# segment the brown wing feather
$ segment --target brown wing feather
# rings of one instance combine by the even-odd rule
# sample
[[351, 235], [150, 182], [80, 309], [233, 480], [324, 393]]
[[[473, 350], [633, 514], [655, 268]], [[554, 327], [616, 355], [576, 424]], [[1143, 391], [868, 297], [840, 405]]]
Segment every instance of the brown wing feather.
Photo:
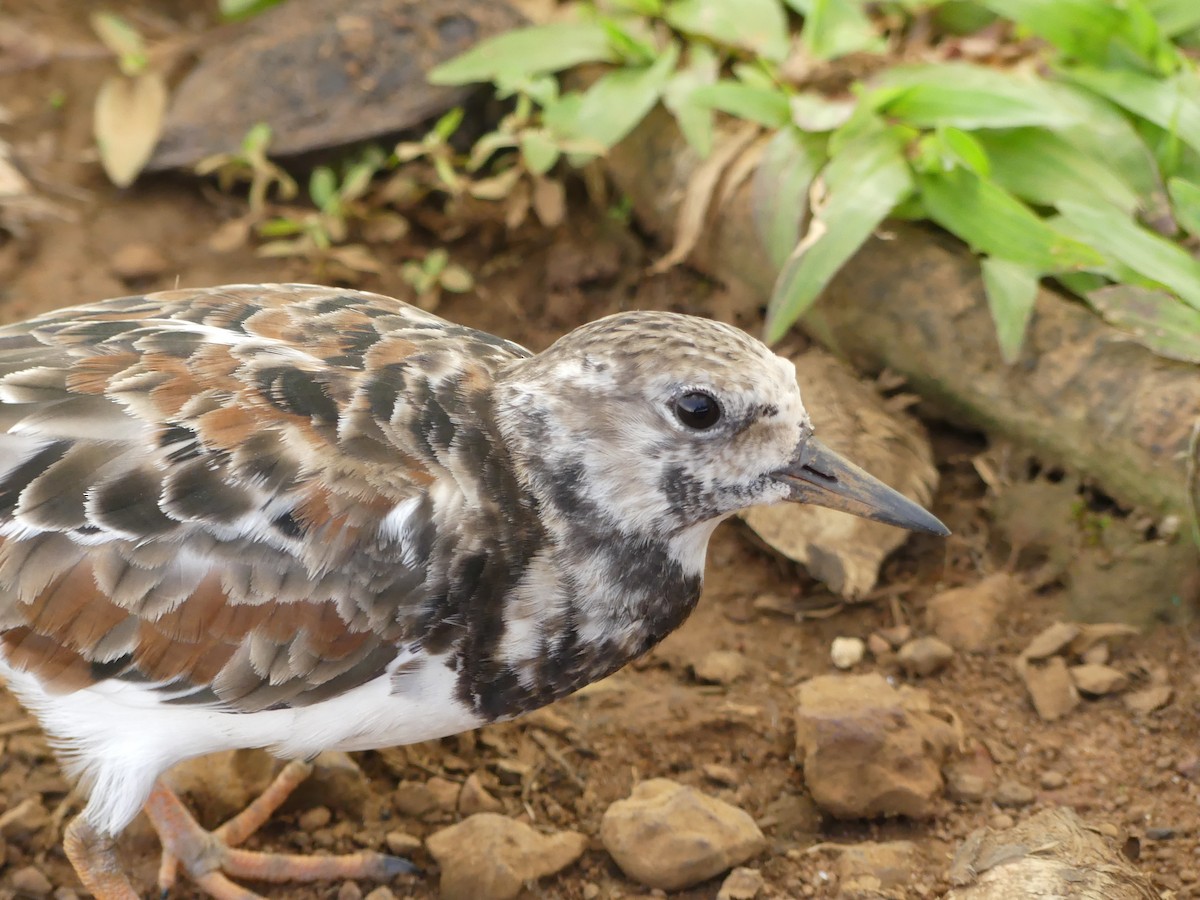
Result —
[[[447, 475], [436, 445], [420, 432], [420, 422], [446, 419], [429, 388], [411, 396], [410, 386], [455, 376], [479, 391], [495, 367], [526, 352], [486, 336], [462, 349], [471, 333], [386, 297], [307, 286], [258, 286], [161, 293], [66, 310], [0, 330], [0, 647], [8, 664], [37, 674], [49, 689], [70, 691], [109, 677], [154, 682], [175, 702], [218, 702], [241, 711], [312, 702], [377, 677], [411, 633], [427, 598], [425, 565], [433, 514], [427, 488]], [[407, 500], [404, 529], [386, 524], [388, 514]]]

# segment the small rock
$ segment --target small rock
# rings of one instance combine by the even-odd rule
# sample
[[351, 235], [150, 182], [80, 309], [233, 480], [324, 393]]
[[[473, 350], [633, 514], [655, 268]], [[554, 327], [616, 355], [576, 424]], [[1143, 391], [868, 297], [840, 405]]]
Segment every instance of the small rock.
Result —
[[790, 599], [777, 594], [766, 594], [755, 598], [752, 604], [754, 611], [761, 613], [766, 613], [791, 617], [796, 614], [796, 603]]
[[600, 896], [602, 892], [600, 886], [592, 882], [584, 882], [582, 890], [582, 894], [583, 900], [597, 900]]
[[77, 892], [70, 888], [64, 887], [57, 887], [53, 894], [53, 900], [79, 900]]
[[990, 647], [1000, 635], [999, 621], [1012, 600], [1021, 594], [1023, 589], [1019, 581], [1009, 573], [996, 573], [975, 584], [944, 591], [930, 598], [926, 607], [927, 622], [935, 635], [956, 649], [967, 652], [980, 652]]
[[878, 658], [894, 651], [891, 645], [879, 632], [874, 632], [868, 636], [867, 643], [867, 647], [873, 657]]
[[745, 867], [739, 867], [732, 870], [722, 883], [717, 895], [717, 900], [754, 900], [765, 886], [764, 879], [758, 870]]
[[516, 759], [505, 758], [498, 761], [495, 765], [496, 776], [502, 785], [512, 786], [522, 784], [532, 773], [532, 767], [528, 764]]
[[395, 895], [391, 889], [385, 886], [378, 886], [369, 892], [363, 900], [396, 900]]
[[440, 802], [438, 798], [425, 782], [401, 781], [393, 791], [393, 802], [396, 810], [402, 815], [412, 818], [423, 818], [437, 813], [440, 809]]
[[1040, 786], [1046, 790], [1057, 790], [1065, 786], [1067, 781], [1065, 776], [1060, 772], [1053, 770], [1047, 770], [1040, 776]]
[[706, 764], [702, 767], [702, 773], [706, 779], [714, 783], [725, 786], [733, 786], [739, 783], [739, 777], [737, 773], [733, 768], [723, 765], [710, 763]]
[[897, 658], [906, 671], [919, 677], [925, 677], [940, 671], [954, 657], [954, 648], [936, 637], [921, 637], [909, 641], [900, 648]]
[[1161, 826], [1157, 827], [1150, 827], [1146, 829], [1145, 834], [1146, 839], [1156, 841], [1167, 841], [1175, 839], [1178, 835], [1178, 829], [1171, 827], [1166, 827]]
[[949, 798], [957, 802], [980, 802], [986, 794], [988, 785], [987, 780], [979, 774], [962, 767], [949, 767], [945, 773], [946, 781], [946, 793]]
[[363, 896], [362, 890], [355, 882], [349, 881], [345, 881], [339, 888], [336, 896], [337, 900], [362, 900]]
[[600, 837], [606, 849], [627, 876], [653, 888], [677, 890], [695, 885], [753, 857], [766, 848], [766, 840], [754, 820], [743, 810], [667, 779], [660, 778], [641, 782], [627, 799], [615, 802], [605, 812], [601, 822]]
[[878, 634], [882, 637], [890, 644], [893, 649], [897, 649], [909, 640], [912, 636], [912, 628], [908, 625], [898, 625], [892, 627], [879, 630]]
[[397, 831], [387, 832], [385, 839], [385, 843], [390, 853], [402, 857], [409, 857], [417, 852], [422, 846], [421, 839], [405, 832]]
[[1172, 694], [1172, 688], [1165, 684], [1155, 684], [1141, 690], [1126, 694], [1122, 697], [1123, 703], [1129, 711], [1138, 714], [1147, 714], [1163, 707], [1170, 701]]
[[521, 893], [526, 883], [561, 871], [579, 859], [587, 845], [587, 836], [570, 831], [547, 835], [513, 819], [490, 813], [479, 813], [431, 835], [425, 843], [441, 869], [440, 896], [445, 900], [511, 900]]
[[458, 797], [458, 809], [461, 814], [466, 817], [482, 812], [498, 813], [503, 811], [503, 803], [486, 790], [478, 773], [472, 773], [463, 785]]
[[332, 812], [326, 807], [316, 807], [302, 813], [297, 820], [298, 825], [302, 831], [310, 833], [328, 825], [332, 818]]
[[525, 726], [538, 728], [561, 737], [568, 737], [576, 731], [576, 727], [572, 721], [551, 707], [543, 707], [524, 716], [521, 721]]
[[1067, 648], [1081, 633], [1081, 627], [1074, 623], [1056, 622], [1046, 628], [1035, 637], [1026, 648], [1021, 655], [1025, 660], [1039, 660], [1047, 658], [1059, 653]]
[[7, 839], [22, 840], [50, 825], [50, 816], [37, 795], [26, 798], [10, 809], [0, 814], [0, 836]]
[[865, 878], [872, 878], [878, 881], [878, 890], [887, 890], [911, 885], [918, 860], [917, 845], [909, 841], [874, 842], [864, 841], [845, 848], [838, 859], [837, 872], [842, 883], [853, 881], [863, 882]]
[[920, 818], [934, 815], [943, 786], [940, 765], [958, 740], [951, 725], [932, 713], [932, 701], [926, 692], [907, 687], [896, 689], [877, 673], [858, 675], [824, 675], [809, 680], [796, 687], [796, 743], [803, 767], [805, 782], [815, 802], [824, 811], [840, 818], [859, 818], [886, 815], [903, 815]]
[[[1094, 696], [1102, 696], [1123, 690], [1128, 685], [1128, 679], [1126, 675], [1118, 670], [1106, 665], [1098, 664], [1084, 664], [1070, 667], [1070, 674], [1076, 686], [1082, 693]], [[1104, 647], [1103, 643], [1095, 646]]]
[[355, 760], [347, 753], [340, 751], [323, 751], [312, 760], [313, 771], [296, 789], [284, 804], [286, 810], [301, 810], [319, 806], [324, 806], [355, 818], [361, 817], [368, 797], [372, 791], [368, 778]]
[[163, 274], [170, 265], [159, 250], [150, 244], [136, 242], [126, 244], [116, 251], [110, 261], [110, 270], [112, 274], [127, 284], [138, 281], [152, 279]]
[[1034, 791], [1027, 786], [1013, 780], [1005, 779], [998, 784], [994, 800], [998, 806], [1010, 808], [1018, 808], [1026, 806], [1033, 802], [1035, 795]]
[[1099, 642], [1090, 647], [1081, 654], [1081, 659], [1084, 664], [1103, 666], [1107, 664], [1111, 656], [1111, 652], [1108, 644], [1103, 642]]
[[437, 776], [433, 776], [426, 783], [439, 811], [447, 812], [455, 810], [457, 807], [462, 786], [456, 782]]
[[1045, 721], [1054, 721], [1074, 710], [1080, 702], [1080, 696], [1070, 675], [1066, 662], [1061, 657], [1053, 656], [1043, 664], [1029, 663], [1023, 657], [1018, 660], [1018, 671], [1024, 681], [1037, 714]]
[[18, 897], [31, 897], [36, 898], [47, 897], [53, 890], [53, 886], [44, 874], [34, 866], [25, 866], [14, 872], [11, 877], [10, 883], [13, 890]]
[[707, 653], [692, 666], [694, 674], [698, 681], [714, 684], [728, 685], [745, 676], [747, 669], [747, 661], [743, 655], [735, 651], [715, 650]]
[[837, 668], [843, 670], [851, 669], [863, 660], [866, 648], [865, 642], [856, 637], [837, 637], [832, 641], [830, 654], [833, 665]]
[[994, 829], [1000, 830], [1010, 828], [1014, 826], [1015, 822], [1014, 818], [1010, 815], [1005, 813], [996, 813], [989, 818], [989, 826]]

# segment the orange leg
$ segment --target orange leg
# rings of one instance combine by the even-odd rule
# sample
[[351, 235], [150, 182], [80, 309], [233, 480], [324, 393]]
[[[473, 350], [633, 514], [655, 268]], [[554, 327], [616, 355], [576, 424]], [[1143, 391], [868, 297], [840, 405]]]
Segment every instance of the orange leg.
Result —
[[100, 833], [80, 815], [70, 822], [65, 831], [63, 845], [67, 855], [81, 881], [97, 900], [138, 900], [138, 896], [120, 869], [116, 856], [114, 837]]
[[369, 851], [339, 856], [307, 856], [291, 854], [257, 852], [233, 849], [262, 825], [312, 769], [306, 763], [292, 762], [287, 765], [267, 789], [243, 811], [212, 832], [202, 829], [172, 791], [158, 782], [144, 808], [162, 842], [164, 853], [160, 874], [160, 887], [164, 893], [173, 885], [178, 865], [182, 865], [196, 883], [216, 900], [253, 900], [259, 896], [233, 883], [227, 876], [270, 882], [346, 879], [386, 880], [398, 874], [416, 872], [415, 867], [407, 860]]

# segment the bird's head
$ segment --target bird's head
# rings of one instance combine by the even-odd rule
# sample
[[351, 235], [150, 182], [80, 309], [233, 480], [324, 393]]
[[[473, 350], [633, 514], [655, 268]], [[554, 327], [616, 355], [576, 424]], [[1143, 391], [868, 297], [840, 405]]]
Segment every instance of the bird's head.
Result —
[[709, 531], [724, 517], [753, 505], [792, 501], [822, 505], [913, 530], [949, 533], [938, 519], [817, 441], [796, 382], [794, 366], [742, 331], [725, 324], [678, 314], [642, 311], [617, 314], [580, 327], [538, 355], [515, 364], [497, 384], [500, 427], [520, 469], [542, 502], [567, 518], [607, 523], [626, 534], [661, 539], [685, 531]]

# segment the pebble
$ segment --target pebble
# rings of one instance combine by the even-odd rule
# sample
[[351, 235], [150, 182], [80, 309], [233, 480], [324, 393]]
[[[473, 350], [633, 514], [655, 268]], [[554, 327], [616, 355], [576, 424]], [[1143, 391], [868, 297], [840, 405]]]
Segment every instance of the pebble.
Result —
[[957, 802], [977, 802], [983, 799], [987, 790], [987, 781], [983, 776], [961, 767], [951, 767], [946, 770], [946, 793], [949, 798]]
[[893, 649], [897, 649], [909, 640], [912, 636], [912, 628], [908, 625], [899, 625], [879, 630], [878, 634], [886, 640]]
[[815, 677], [797, 686], [795, 721], [797, 756], [802, 759], [805, 783], [817, 806], [840, 819], [898, 815], [921, 818], [935, 814], [944, 786], [940, 767], [957, 740], [951, 725], [930, 712], [932, 702], [927, 693], [909, 686], [900, 691], [876, 672], [860, 675], [834, 674]]
[[886, 638], [877, 632], [874, 632], [867, 637], [867, 647], [873, 657], [878, 658], [892, 652], [893, 648]]
[[522, 784], [532, 773], [532, 766], [517, 759], [506, 758], [498, 761], [495, 765], [496, 776], [502, 785], [512, 786]]
[[706, 880], [761, 853], [766, 847], [766, 839], [753, 819], [743, 810], [668, 779], [658, 778], [639, 783], [628, 798], [612, 803], [602, 817], [600, 837], [605, 848], [627, 876], [649, 887], [670, 891], [686, 888]]
[[148, 243], [134, 242], [125, 244], [114, 253], [110, 261], [110, 270], [112, 274], [127, 284], [132, 282], [151, 279], [162, 275], [170, 265], [158, 249]]
[[739, 867], [732, 870], [724, 880], [717, 894], [717, 900], [754, 900], [764, 888], [765, 884], [763, 877], [757, 869], [744, 867]]
[[866, 644], [858, 637], [837, 637], [832, 641], [830, 653], [832, 663], [837, 669], [848, 670], [859, 664], [865, 656]]
[[448, 812], [457, 808], [462, 787], [459, 783], [437, 776], [433, 776], [426, 783], [439, 811]]
[[355, 882], [349, 881], [345, 881], [339, 888], [336, 896], [337, 900], [362, 900], [363, 896], [362, 890]]
[[732, 786], [737, 785], [740, 779], [736, 771], [731, 767], [725, 765], [710, 763], [703, 766], [701, 771], [705, 778], [713, 783], [725, 786]]
[[998, 830], [1003, 830], [1011, 828], [1015, 825], [1015, 821], [1012, 816], [1004, 813], [999, 813], [992, 815], [989, 819], [989, 827]]
[[999, 621], [1010, 602], [1022, 593], [1022, 586], [1010, 573], [996, 573], [975, 584], [944, 591], [929, 599], [926, 609], [927, 623], [937, 637], [959, 650], [967, 652], [983, 651], [993, 644], [999, 636]]
[[998, 784], [994, 798], [994, 802], [1001, 807], [1017, 808], [1029, 805], [1036, 798], [1033, 790], [1020, 782], [1006, 779]]
[[1108, 644], [1104, 642], [1099, 642], [1089, 648], [1081, 654], [1082, 663], [1093, 665], [1106, 665], [1109, 661], [1111, 654], [1110, 649]]
[[24, 839], [50, 825], [50, 816], [41, 801], [40, 797], [34, 796], [22, 800], [15, 806], [0, 815], [0, 836], [9, 839]]
[[1177, 829], [1170, 827], [1150, 827], [1145, 830], [1145, 837], [1150, 840], [1157, 841], [1165, 841], [1174, 839], [1177, 835]]
[[400, 831], [387, 832], [385, 842], [389, 852], [397, 856], [408, 857], [420, 850], [422, 843], [421, 839], [408, 833]]
[[301, 830], [310, 833], [328, 825], [332, 818], [332, 813], [328, 808], [323, 806], [313, 808], [304, 812], [298, 817], [297, 822]]
[[[1084, 664], [1071, 667], [1070, 672], [1072, 679], [1077, 687], [1082, 693], [1094, 696], [1102, 696], [1122, 691], [1128, 684], [1128, 677], [1122, 672], [1109, 666], [1101, 664]], [[1102, 643], [1094, 646], [1104, 646]]]
[[[871, 842], [864, 841], [847, 847], [840, 854], [835, 868], [842, 886], [841, 896], [845, 894], [856, 897], [892, 896], [893, 889], [903, 889], [911, 886], [918, 861], [918, 848], [912, 841]], [[853, 883], [855, 890], [851, 894], [850, 887]], [[906, 892], [903, 896], [912, 896]]]
[[1143, 689], [1123, 695], [1122, 700], [1128, 710], [1137, 714], [1147, 714], [1163, 707], [1170, 701], [1172, 694], [1172, 688], [1166, 684], [1155, 684]]
[[439, 800], [425, 782], [401, 781], [395, 788], [392, 793], [393, 804], [397, 812], [406, 817], [413, 818], [423, 818], [439, 812]]
[[479, 813], [431, 835], [426, 842], [427, 848], [441, 868], [440, 897], [444, 900], [512, 900], [520, 895], [528, 882], [557, 873], [576, 862], [587, 848], [588, 838], [579, 832], [565, 831], [552, 834], [542, 834], [526, 824], [504, 816], [491, 813]]
[[1061, 657], [1052, 656], [1043, 664], [1030, 663], [1023, 658], [1018, 660], [1018, 671], [1024, 681], [1034, 707], [1040, 717], [1045, 721], [1053, 721], [1063, 717], [1076, 708], [1080, 702], [1080, 695], [1072, 680], [1067, 664]]
[[583, 900], [596, 900], [600, 897], [602, 892], [600, 886], [592, 882], [585, 882], [582, 889], [582, 894]]
[[365, 896], [364, 900], [396, 900], [395, 895], [391, 889], [385, 886], [378, 886], [372, 890]]
[[480, 812], [487, 812], [498, 813], [504, 810], [503, 802], [491, 794], [484, 785], [479, 773], [472, 773], [465, 781], [458, 796], [458, 811], [464, 816], [470, 816]]
[[715, 650], [707, 653], [693, 664], [693, 671], [697, 680], [705, 683], [727, 685], [739, 680], [746, 675], [748, 667], [747, 661], [743, 654], [736, 651], [724, 650]]
[[1056, 790], [1065, 786], [1067, 781], [1066, 777], [1060, 772], [1053, 770], [1048, 770], [1042, 773], [1039, 783], [1042, 788], [1046, 790]]
[[926, 677], [939, 671], [947, 665], [954, 655], [954, 648], [938, 638], [927, 636], [914, 639], [906, 643], [900, 648], [897, 657], [902, 667], [910, 674], [920, 677]]
[[26, 866], [19, 869], [12, 874], [10, 881], [13, 890], [19, 896], [39, 898], [49, 896], [53, 890], [53, 886], [44, 874], [34, 866]]

